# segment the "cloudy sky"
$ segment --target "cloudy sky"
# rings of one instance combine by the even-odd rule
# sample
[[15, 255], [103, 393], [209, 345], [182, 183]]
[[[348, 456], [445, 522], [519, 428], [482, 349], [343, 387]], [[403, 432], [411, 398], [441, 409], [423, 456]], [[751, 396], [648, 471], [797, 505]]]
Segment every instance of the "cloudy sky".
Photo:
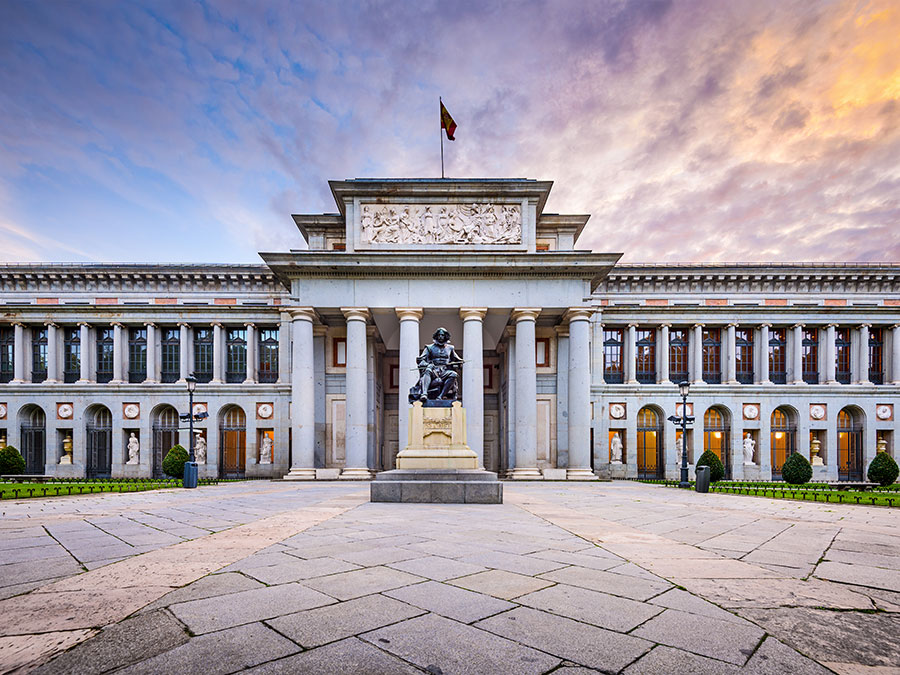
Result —
[[458, 122], [457, 141], [444, 144], [449, 177], [529, 177], [556, 181], [547, 211], [593, 214], [579, 246], [625, 253], [626, 261], [900, 261], [900, 7], [895, 0], [825, 2], [814, 0], [583, 0], [441, 2], [108, 0], [1, 0], [0, 10], [0, 261], [119, 261], [258, 262], [257, 251], [303, 247], [289, 214], [335, 211], [326, 180], [356, 177], [424, 177], [440, 175], [438, 95]]

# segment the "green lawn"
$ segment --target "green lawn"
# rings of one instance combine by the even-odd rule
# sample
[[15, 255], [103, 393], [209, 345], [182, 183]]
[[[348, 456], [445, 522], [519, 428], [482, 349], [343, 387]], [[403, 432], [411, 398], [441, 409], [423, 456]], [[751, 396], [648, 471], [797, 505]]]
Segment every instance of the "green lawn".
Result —
[[[157, 480], [121, 481], [110, 480], [106, 481], [57, 481], [41, 483], [22, 483], [0, 482], [0, 499], [15, 499], [90, 494], [106, 492], [133, 492], [172, 488], [180, 488], [182, 484], [181, 479], [159, 479]], [[199, 484], [203, 485], [216, 484], [216, 480], [202, 479]]]

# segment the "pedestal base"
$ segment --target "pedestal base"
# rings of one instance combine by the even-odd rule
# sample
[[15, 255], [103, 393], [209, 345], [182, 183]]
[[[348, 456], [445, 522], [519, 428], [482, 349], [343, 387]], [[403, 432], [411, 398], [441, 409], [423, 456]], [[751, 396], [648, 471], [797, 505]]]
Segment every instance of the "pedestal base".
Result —
[[340, 474], [339, 479], [344, 480], [372, 480], [372, 471], [366, 468], [344, 468]]
[[283, 477], [283, 480], [314, 480], [316, 477], [315, 469], [303, 468], [292, 468], [288, 474]]
[[568, 480], [589, 481], [598, 480], [598, 478], [590, 468], [568, 468], [566, 475], [566, 479]]
[[379, 473], [370, 486], [370, 498], [372, 502], [415, 503], [441, 503], [502, 504], [502, 483], [498, 481], [496, 473], [480, 470], [456, 470], [434, 469], [412, 470], [398, 469]]
[[540, 470], [535, 467], [521, 467], [523, 468], [516, 467], [509, 473], [508, 478], [514, 480], [543, 480], [543, 475]]
[[448, 407], [423, 407], [421, 402], [414, 403], [410, 410], [408, 445], [397, 454], [396, 465], [398, 469], [411, 470], [426, 469], [449, 470], [478, 470], [478, 457], [466, 444], [466, 422], [465, 411], [457, 400]]

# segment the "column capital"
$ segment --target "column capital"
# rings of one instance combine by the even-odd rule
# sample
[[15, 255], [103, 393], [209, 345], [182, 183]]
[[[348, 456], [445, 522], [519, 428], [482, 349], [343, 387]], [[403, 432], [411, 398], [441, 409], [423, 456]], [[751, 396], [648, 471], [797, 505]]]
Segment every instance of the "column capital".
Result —
[[732, 322], [728, 322], [726, 325], [726, 327], [738, 328], [741, 325], [737, 322], [733, 321]]
[[58, 328], [59, 326], [60, 325], [53, 321], [46, 321], [42, 323], [44, 324], [43, 325], [49, 328], [49, 327]]
[[313, 337], [324, 337], [327, 333], [327, 327], [323, 324], [313, 324]]
[[898, 323], [890, 326], [892, 330], [900, 330], [900, 323]]
[[862, 328], [870, 329], [872, 326], [872, 324], [870, 323], [862, 323], [857, 326], [861, 329]]
[[365, 322], [369, 319], [370, 315], [368, 308], [362, 307], [342, 307], [340, 310], [347, 321], [360, 321]]
[[515, 322], [526, 321], [535, 321], [541, 312], [541, 308], [514, 308], [511, 313], [511, 317]]
[[590, 321], [593, 311], [591, 308], [581, 307], [567, 309], [563, 316], [563, 320], [571, 323], [573, 321]]
[[668, 322], [665, 322], [658, 324], [659, 329], [660, 328], [666, 328], [670, 329], [671, 328], [673, 324]]
[[[151, 321], [147, 321], [143, 322], [144, 326], [148, 328], [154, 328], [158, 327], [156, 323]], [[88, 324], [81, 322], [83, 323], [79, 323], [79, 325], [88, 325]]]
[[17, 320], [10, 323], [14, 327], [26, 328], [27, 326], [24, 322], [20, 321]]
[[224, 328], [224, 324], [222, 322], [218, 321], [212, 321], [209, 325], [215, 328]]
[[627, 325], [628, 328], [638, 328], [640, 325], [640, 323], [636, 322], [631, 322], [627, 323]]
[[841, 324], [835, 323], [829, 323], [824, 325], [825, 328], [836, 328]]
[[805, 326], [805, 324], [799, 322], [792, 325], [792, 329], [803, 329]]
[[311, 307], [295, 307], [287, 310], [287, 313], [292, 321], [302, 320], [305, 321], [313, 322], [316, 316], [315, 310]]
[[692, 328], [701, 328], [705, 327], [706, 324], [701, 322], [694, 322], [696, 323], [692, 324]]
[[255, 328], [256, 326], [257, 325], [253, 322], [244, 322], [243, 326], [244, 325], [247, 328]]
[[409, 320], [419, 321], [423, 318], [424, 312], [422, 308], [406, 307], [397, 307], [395, 312], [400, 321]]
[[123, 328], [125, 327], [123, 323], [118, 321], [112, 321], [114, 322], [110, 322], [110, 326], [114, 327]]
[[760, 328], [764, 327], [767, 328], [772, 328], [773, 324], [771, 323], [765, 322], [759, 324]]
[[479, 308], [460, 308], [459, 313], [464, 322], [472, 320], [483, 321], [484, 318], [487, 312], [487, 308], [481, 307]]
[[191, 324], [185, 321], [181, 321], [176, 324], [180, 328], [191, 328]]

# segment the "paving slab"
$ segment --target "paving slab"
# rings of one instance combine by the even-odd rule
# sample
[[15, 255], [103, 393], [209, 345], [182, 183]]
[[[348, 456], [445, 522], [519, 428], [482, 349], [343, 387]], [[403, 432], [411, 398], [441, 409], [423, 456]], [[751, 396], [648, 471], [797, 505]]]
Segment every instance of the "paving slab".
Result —
[[45, 661], [53, 655], [61, 652], [76, 644], [87, 639], [97, 631], [89, 629], [66, 631], [52, 631], [43, 633], [20, 636], [0, 637], [0, 672], [25, 672], [30, 668]]
[[627, 577], [604, 571], [572, 566], [540, 575], [539, 578], [598, 591], [637, 600], [647, 600], [652, 597], [672, 588], [672, 585], [664, 581], [651, 581], [639, 578]]
[[263, 587], [263, 584], [245, 575], [233, 572], [209, 575], [183, 587], [172, 591], [146, 606], [142, 611], [152, 610], [178, 603], [231, 594]]
[[710, 580], [692, 579], [672, 579], [674, 583], [724, 608], [758, 607], [762, 608], [795, 606], [826, 607], [834, 609], [875, 609], [872, 601], [858, 588], [816, 579], [801, 581], [794, 579], [731, 579], [718, 583]]
[[440, 581], [461, 577], [484, 571], [483, 567], [476, 565], [438, 556], [426, 556], [387, 564], [388, 567], [406, 572], [429, 579]]
[[500, 570], [489, 570], [451, 580], [447, 583], [473, 591], [489, 595], [506, 600], [511, 600], [518, 597], [553, 585], [556, 582]]
[[896, 592], [900, 592], [900, 572], [895, 569], [887, 569], [859, 564], [849, 564], [841, 562], [823, 562], [817, 566], [814, 575], [818, 578], [849, 584], [877, 588]]
[[296, 558], [289, 562], [261, 567], [254, 567], [242, 570], [244, 574], [268, 585], [276, 585], [359, 569], [359, 566], [334, 558], [322, 558], [300, 559]]
[[658, 646], [622, 671], [625, 675], [670, 675], [684, 673], [689, 673], [693, 675], [735, 675], [743, 671], [738, 666], [665, 646]]
[[318, 675], [345, 675], [349, 673], [364, 673], [368, 675], [421, 675], [422, 671], [379, 649], [356, 638], [350, 638], [262, 665], [243, 672], [254, 675], [281, 675], [285, 673], [314, 673]]
[[660, 607], [616, 596], [558, 583], [557, 585], [517, 598], [516, 603], [540, 610], [549, 612], [618, 632], [628, 632], [664, 610]]
[[674, 588], [647, 601], [654, 605], [709, 617], [725, 621], [730, 621], [735, 623], [746, 624], [746, 620], [703, 599], [680, 589]]
[[511, 603], [483, 594], [434, 581], [426, 582], [384, 592], [388, 596], [442, 616], [467, 624], [514, 607]]
[[303, 583], [310, 588], [315, 589], [341, 601], [381, 592], [424, 581], [425, 579], [408, 573], [381, 566], [376, 566], [308, 580]]

